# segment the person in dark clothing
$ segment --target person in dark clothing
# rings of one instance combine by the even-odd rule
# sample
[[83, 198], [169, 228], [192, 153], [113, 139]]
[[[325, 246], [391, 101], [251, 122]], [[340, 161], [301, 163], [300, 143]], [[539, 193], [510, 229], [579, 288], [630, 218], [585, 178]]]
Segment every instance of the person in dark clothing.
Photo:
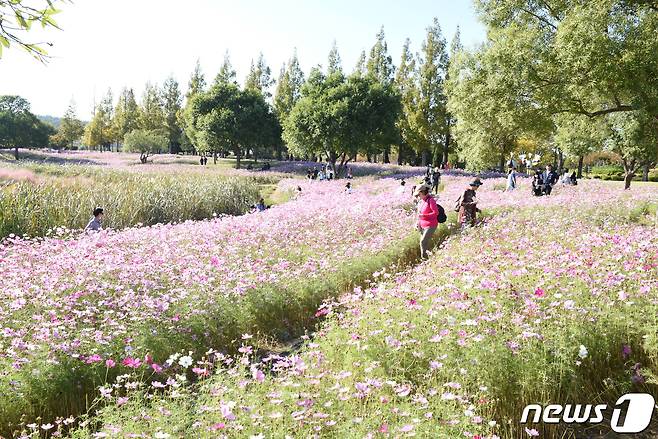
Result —
[[441, 174], [438, 167], [436, 167], [433, 171], [432, 175], [431, 176], [431, 182], [432, 190], [435, 194], [438, 193], [438, 189], [440, 184], [441, 178]]
[[558, 174], [554, 171], [551, 165], [547, 165], [544, 173], [543, 174], [544, 192], [546, 195], [550, 195], [552, 191], [553, 186], [558, 182], [559, 178]]
[[536, 170], [534, 177], [533, 175], [532, 187], [533, 195], [536, 196], [542, 196], [544, 193], [544, 184], [542, 175], [540, 171]]
[[477, 218], [477, 213], [481, 212], [477, 205], [477, 197], [476, 192], [483, 183], [477, 177], [469, 186], [469, 187], [460, 198], [458, 201], [459, 209], [459, 221], [462, 227], [475, 226]]
[[317, 180], [319, 172], [317, 168], [316, 167], [313, 171], [312, 178], [313, 180]]
[[97, 232], [102, 230], [102, 222], [104, 214], [104, 208], [96, 207], [93, 212], [93, 216], [85, 228], [85, 231], [92, 231]]
[[574, 171], [571, 175], [570, 180], [571, 178], [571, 184], [575, 186], [576, 184], [577, 186], [577, 173]]
[[203, 157], [204, 156], [200, 157], [200, 165], [202, 165], [203, 167], [204, 163], [204, 159]]

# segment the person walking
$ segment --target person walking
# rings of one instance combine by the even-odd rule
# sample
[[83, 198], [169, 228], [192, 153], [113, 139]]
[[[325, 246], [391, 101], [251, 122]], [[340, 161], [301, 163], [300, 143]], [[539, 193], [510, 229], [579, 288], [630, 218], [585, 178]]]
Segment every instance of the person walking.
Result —
[[505, 191], [510, 192], [516, 189], [517, 185], [516, 178], [516, 171], [514, 167], [510, 167], [509, 170], [507, 180], [507, 187]]
[[480, 211], [477, 206], [478, 202], [476, 192], [479, 188], [483, 184], [479, 178], [477, 178], [472, 182], [470, 183], [469, 187], [458, 201], [459, 211], [458, 209], [459, 217], [459, 222], [462, 227], [472, 226], [476, 226], [477, 214]]
[[438, 193], [438, 189], [441, 181], [441, 174], [438, 166], [436, 167], [435, 167], [431, 176], [432, 189], [433, 193], [437, 194]]
[[100, 207], [96, 207], [93, 212], [93, 216], [87, 225], [84, 230], [87, 231], [91, 231], [98, 232], [102, 230], [102, 222], [104, 214], [104, 209]]
[[428, 259], [428, 252], [431, 240], [438, 227], [438, 218], [439, 210], [435, 199], [430, 193], [431, 189], [430, 185], [422, 184], [416, 190], [414, 194], [418, 199], [418, 220], [417, 227], [421, 234], [420, 241], [420, 246], [421, 258]]

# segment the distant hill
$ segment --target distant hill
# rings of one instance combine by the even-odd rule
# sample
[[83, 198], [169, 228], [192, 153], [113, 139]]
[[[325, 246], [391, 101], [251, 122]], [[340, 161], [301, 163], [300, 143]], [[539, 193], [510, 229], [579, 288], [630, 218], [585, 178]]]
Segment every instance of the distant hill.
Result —
[[50, 116], [46, 115], [38, 115], [37, 117], [42, 121], [51, 125], [55, 127], [55, 128], [59, 128], [59, 127], [61, 123], [61, 118], [59, 117]]

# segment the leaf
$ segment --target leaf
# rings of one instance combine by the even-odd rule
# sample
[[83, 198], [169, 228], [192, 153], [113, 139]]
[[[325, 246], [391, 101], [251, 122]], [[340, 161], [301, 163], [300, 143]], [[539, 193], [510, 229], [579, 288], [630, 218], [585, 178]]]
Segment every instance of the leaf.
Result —
[[0, 36], [0, 51], [2, 47], [3, 46], [8, 48], [10, 47], [10, 43], [8, 39], [5, 37], [1, 35]]

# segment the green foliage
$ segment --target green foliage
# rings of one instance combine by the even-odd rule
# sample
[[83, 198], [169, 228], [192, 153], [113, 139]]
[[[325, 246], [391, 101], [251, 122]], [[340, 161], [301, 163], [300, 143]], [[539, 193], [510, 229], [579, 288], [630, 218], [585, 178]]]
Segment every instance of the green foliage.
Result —
[[163, 96], [162, 92], [157, 85], [147, 83], [142, 98], [139, 116], [139, 128], [145, 130], [161, 130], [165, 128], [165, 113], [163, 107]]
[[[284, 65], [281, 70], [274, 98], [274, 110], [281, 126], [290, 114], [294, 106], [301, 96], [301, 89], [304, 83], [304, 74], [300, 67], [296, 50], [287, 65]], [[281, 160], [283, 156], [281, 141], [277, 146], [277, 159]]]
[[112, 121], [112, 127], [117, 141], [122, 143], [126, 135], [139, 127], [139, 107], [136, 101], [133, 89], [128, 89], [124, 88], [119, 97], [114, 113], [114, 117]]
[[236, 71], [234, 70], [230, 60], [230, 56], [228, 50], [227, 50], [225, 54], [223, 63], [215, 79], [215, 83], [230, 83], [237, 84], [236, 78], [237, 76]]
[[[464, 117], [460, 121], [462, 135], [471, 145], [463, 145], [464, 156], [484, 162], [492, 160], [488, 156], [522, 133], [548, 137], [553, 133], [552, 121], [557, 125], [557, 142], [569, 155], [582, 157], [593, 146], [600, 146], [602, 138], [625, 158], [627, 175], [631, 175], [640, 163], [655, 160], [653, 152], [640, 145], [649, 142], [653, 135], [650, 121], [658, 112], [658, 87], [654, 75], [658, 68], [658, 39], [658, 10], [653, 2], [639, 2], [631, 0], [603, 0], [564, 2], [539, 2], [528, 0], [477, 0], [476, 5], [480, 18], [488, 28], [488, 42], [461, 62], [462, 68], [454, 70], [456, 77], [452, 78], [451, 106]], [[475, 114], [470, 114], [464, 98], [476, 98], [473, 104]], [[626, 127], [620, 131], [609, 126]], [[643, 126], [634, 127], [635, 121]]]
[[175, 154], [179, 152], [181, 143], [182, 129], [179, 123], [179, 115], [182, 109], [182, 97], [178, 83], [172, 76], [165, 81], [162, 94], [164, 115], [164, 126], [167, 136], [170, 154]]
[[32, 43], [27, 41], [23, 35], [31, 31], [34, 24], [39, 24], [43, 28], [59, 28], [53, 17], [61, 11], [57, 8], [57, 4], [68, 3], [68, 0], [40, 0], [36, 1], [18, 0], [0, 0], [0, 58], [2, 58], [2, 53], [4, 48], [9, 48], [14, 43], [25, 50], [37, 59], [44, 62], [48, 57], [47, 51], [43, 48], [50, 43]]
[[56, 134], [51, 137], [51, 143], [62, 148], [72, 148], [76, 143], [80, 141], [83, 134], [85, 125], [82, 121], [77, 118], [75, 105], [72, 101], [61, 121], [61, 122]]
[[147, 159], [152, 154], [160, 153], [170, 145], [165, 133], [161, 130], [141, 130], [135, 130], [127, 134], [124, 141], [124, 150], [127, 152], [136, 152], [140, 153], [140, 161], [145, 164]]
[[114, 109], [113, 107], [111, 90], [109, 90], [106, 96], [103, 100], [95, 109], [94, 115], [90, 123], [86, 125], [83, 141], [85, 145], [91, 148], [95, 148], [104, 149], [109, 147], [113, 141], [117, 138], [117, 134], [112, 123]]
[[200, 93], [204, 91], [206, 86], [205, 76], [202, 72], [200, 62], [198, 59], [195, 66], [195, 69], [192, 74], [190, 80], [188, 84], [188, 90], [186, 96], [188, 100], [195, 95]]
[[272, 96], [269, 90], [274, 82], [271, 76], [271, 70], [265, 60], [263, 53], [260, 53], [257, 63], [254, 65], [253, 60], [251, 66], [250, 71], [245, 81], [245, 90], [255, 90], [262, 94], [267, 100]]
[[388, 53], [388, 47], [385, 38], [384, 28], [382, 27], [380, 31], [377, 35], [377, 40], [375, 44], [372, 48], [366, 65], [367, 74], [371, 76], [383, 84], [390, 84], [393, 82], [395, 69], [391, 57]]
[[371, 77], [366, 77], [356, 74], [346, 78], [339, 71], [325, 77], [317, 67], [312, 71], [308, 80], [302, 89], [302, 95], [284, 124], [284, 137], [291, 151], [301, 156], [325, 156], [334, 167], [339, 159], [341, 165], [336, 170], [338, 175], [346, 164], [358, 153], [370, 154], [380, 152], [397, 139], [397, 131], [395, 125], [400, 113], [400, 99], [392, 85], [384, 86]]
[[103, 226], [118, 229], [134, 226], [139, 223], [146, 225], [212, 218], [216, 214], [243, 214], [259, 193], [259, 187], [253, 179], [236, 177], [225, 178], [214, 175], [193, 173], [177, 174], [159, 172], [149, 173], [140, 173], [125, 171], [108, 171], [79, 166], [64, 167], [57, 165], [32, 165], [27, 168], [38, 174], [35, 179], [4, 182], [0, 186], [0, 239], [13, 233], [14, 235], [43, 236], [60, 227], [73, 230], [84, 227], [96, 206], [103, 206], [107, 214]]
[[342, 61], [339, 53], [336, 40], [334, 40], [333, 44], [328, 57], [327, 74], [329, 76], [335, 73], [343, 73], [342, 65]]
[[55, 129], [51, 126], [43, 122], [30, 112], [30, 106], [28, 101], [18, 96], [0, 96], [0, 146], [6, 148], [15, 148], [15, 156], [18, 160], [18, 147], [35, 148], [45, 147], [49, 145], [49, 137], [55, 133]]
[[240, 90], [237, 85], [229, 83], [217, 83], [207, 92], [196, 95], [189, 101], [184, 114], [187, 135], [198, 151], [209, 153], [224, 153], [230, 151], [234, 153], [237, 159], [237, 166], [240, 167], [240, 161], [247, 148], [255, 151], [274, 145], [280, 141], [280, 128], [277, 120], [261, 93], [254, 89]]

